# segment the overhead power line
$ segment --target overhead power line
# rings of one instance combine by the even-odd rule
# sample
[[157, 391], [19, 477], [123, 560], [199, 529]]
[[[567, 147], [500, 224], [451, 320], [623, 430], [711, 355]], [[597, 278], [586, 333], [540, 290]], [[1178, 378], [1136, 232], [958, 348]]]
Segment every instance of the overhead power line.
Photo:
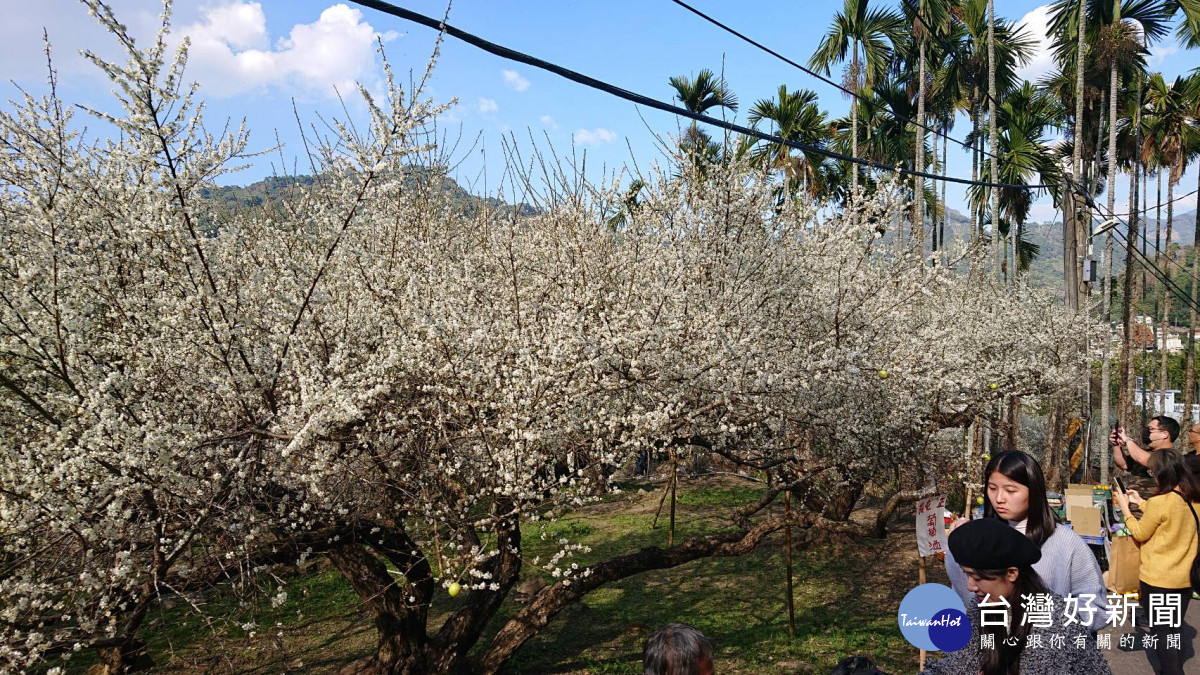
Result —
[[[1135, 247], [1133, 247], [1134, 256], [1140, 259], [1140, 264], [1148, 269], [1154, 278], [1161, 282], [1167, 290], [1180, 299], [1185, 306], [1200, 312], [1200, 307], [1192, 303], [1190, 298], [1162, 269], [1157, 266], [1146, 256]], [[1127, 247], [1128, 240], [1124, 232], [1115, 229], [1112, 235]]]
[[436, 19], [378, 0], [350, 0], [356, 4], [437, 30], [495, 55], [553, 73], [570, 80], [637, 104], [678, 115], [733, 132], [834, 159], [889, 172], [966, 185], [1027, 190], [1052, 188], [1051, 185], [999, 183], [966, 179], [916, 171], [847, 155], [824, 148], [785, 139], [773, 134], [687, 110], [616, 86], [597, 79], [491, 42]]
[[[749, 37], [686, 3], [680, 0], [671, 1], [708, 22], [805, 73], [810, 75], [850, 96], [867, 103], [874, 102], [860, 93], [850, 89], [824, 75], [810, 69]], [[896, 111], [889, 106], [888, 111], [893, 117], [897, 119], [954, 142], [964, 148], [973, 147], [964, 140], [960, 140], [939, 129], [919, 122]], [[981, 150], [985, 154], [1001, 161], [1005, 161], [988, 150]]]
[[[1163, 283], [1164, 287], [1168, 289], [1175, 295], [1188, 307], [1200, 313], [1200, 306], [1192, 302], [1189, 295], [1171, 279], [1169, 274], [1159, 267], [1135, 245], [1131, 245], [1129, 239], [1119, 227], [1109, 231], [1122, 240], [1127, 250], [1132, 251], [1133, 255], [1141, 259], [1141, 264], [1151, 272], [1153, 276]], [[1109, 220], [1115, 220], [1120, 225], [1125, 227], [1129, 226], [1125, 221], [1111, 213], [1105, 215], [1105, 211], [1088, 196], [1084, 195], [1087, 201], [1089, 209], [1097, 214], [1102, 222]]]
[[[936, 30], [929, 26], [921, 16], [920, 10], [912, 5], [912, 0], [901, 0], [901, 4], [908, 6], [914, 17], [917, 22], [921, 23], [929, 35], [943, 47], [950, 58], [956, 61], [958, 60], [958, 51], [954, 45], [938, 34]], [[998, 109], [1002, 105], [985, 89], [981, 89], [980, 93], [992, 104], [992, 109]]]
[[[691, 12], [697, 16], [782, 61], [858, 100], [868, 103], [873, 102], [859, 92], [849, 89], [828, 77], [808, 68], [749, 37], [680, 0], [671, 0], [676, 4]], [[928, 132], [944, 137], [963, 147], [968, 147], [968, 143], [962, 140], [957, 139], [936, 128], [924, 124], [902, 114], [889, 107], [888, 112], [897, 119], [914, 125]]]
[[1146, 208], [1138, 211], [1139, 215], [1144, 215], [1153, 209], [1159, 209], [1168, 205], [1185, 199], [1200, 192], [1200, 190], [1193, 190], [1185, 194], [1176, 196], [1172, 199], [1165, 202], [1157, 203], [1153, 206], [1149, 206]]
[[[1195, 190], [1184, 195], [1178, 196], [1169, 201], [1144, 209], [1136, 211], [1139, 217], [1139, 223], [1145, 222], [1142, 219], [1152, 210], [1157, 209], [1172, 203], [1177, 202], [1199, 192], [1200, 190]], [[1157, 253], [1162, 254], [1164, 251], [1157, 243], [1151, 244], [1148, 238], [1148, 227], [1140, 226], [1139, 228], [1138, 239]], [[1197, 218], [1197, 225], [1200, 226], [1200, 218]], [[1200, 216], [1200, 210], [1196, 213]]]
[[[1200, 313], [1200, 306], [1191, 302], [1190, 296], [1186, 293], [1158, 267], [1146, 256], [1139, 251], [1136, 246], [1133, 248], [1134, 256], [1141, 259], [1141, 265], [1149, 269], [1154, 277], [1164, 284], [1164, 286], [1174, 295], [1180, 299], [1184, 306]], [[1128, 247], [1128, 240], [1123, 232], [1114, 231], [1114, 235], [1122, 241]]]

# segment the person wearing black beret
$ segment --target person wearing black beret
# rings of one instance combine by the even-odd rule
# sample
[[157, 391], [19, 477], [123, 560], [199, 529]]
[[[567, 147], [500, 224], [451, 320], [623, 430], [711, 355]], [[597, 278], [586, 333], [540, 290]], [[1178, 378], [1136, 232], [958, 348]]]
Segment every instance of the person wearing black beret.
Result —
[[[1111, 670], [1097, 646], [1095, 636], [1077, 616], [1072, 620], [1062, 597], [1049, 591], [1032, 566], [1043, 554], [1036, 543], [1000, 519], [985, 518], [963, 524], [951, 533], [948, 540], [949, 549], [966, 577], [970, 595], [965, 607], [972, 626], [972, 636], [965, 647], [942, 658], [929, 661], [923, 673], [927, 675], [1015, 675], [1111, 675]], [[1042, 599], [1041, 607], [1031, 608], [1027, 618], [1025, 605], [1032, 598]], [[983, 610], [988, 612], [988, 626], [982, 626]]]
[[[1044, 584], [1050, 591], [1075, 602], [1094, 607], [1093, 620], [1088, 627], [1093, 633], [1103, 627], [1107, 609], [1106, 590], [1097, 560], [1080, 536], [1066, 526], [1058, 523], [1047, 499], [1047, 488], [1044, 474], [1036, 459], [1021, 450], [1006, 450], [991, 457], [982, 474], [984, 509], [984, 518], [997, 519], [1022, 533], [1041, 549], [1041, 558], [1033, 566]], [[953, 554], [945, 555], [945, 569], [954, 591], [967, 603], [972, 594], [967, 588], [967, 580]], [[962, 519], [953, 524], [951, 530], [968, 521]]]

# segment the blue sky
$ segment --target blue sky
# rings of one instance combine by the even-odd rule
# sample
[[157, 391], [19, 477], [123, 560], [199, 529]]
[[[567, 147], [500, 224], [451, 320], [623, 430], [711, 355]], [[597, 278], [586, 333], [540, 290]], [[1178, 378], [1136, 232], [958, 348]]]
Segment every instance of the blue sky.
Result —
[[[288, 157], [300, 152], [291, 100], [305, 121], [345, 114], [333, 93], [335, 86], [347, 96], [350, 116], [362, 115], [350, 86], [356, 80], [378, 88], [380, 72], [374, 52], [375, 36], [382, 37], [396, 71], [421, 73], [434, 45], [434, 31], [350, 4], [311, 0], [177, 2], [173, 24], [176, 35], [188, 34], [193, 43], [188, 75], [201, 83], [210, 125], [217, 126], [227, 117], [248, 120], [253, 148], [270, 148], [278, 132]], [[609, 3], [531, 0], [508, 2], [455, 0], [448, 22], [482, 37], [640, 93], [669, 101], [668, 77], [709, 68], [723, 72], [743, 104], [735, 119], [743, 122], [754, 100], [772, 96], [780, 84], [814, 90], [831, 115], [844, 115], [849, 101], [836, 90], [715, 28], [667, 0]], [[663, 159], [654, 135], [675, 135], [681, 123], [672, 115], [643, 108], [521, 64], [514, 64], [449, 38], [427, 92], [439, 101], [459, 101], [444, 121], [456, 132], [461, 124], [459, 181], [477, 192], [494, 192], [504, 169], [500, 141], [511, 132], [527, 150], [530, 134], [563, 156], [587, 154], [588, 174], [595, 179], [603, 165], [611, 170], [635, 161], [643, 168]], [[41, 28], [49, 31], [60, 76], [60, 91], [67, 100], [106, 107], [110, 86], [76, 52], [83, 48], [115, 56], [116, 48], [76, 0], [45, 0], [8, 7], [0, 32], [0, 74], [7, 100], [17, 94], [10, 80], [35, 93], [44, 90], [45, 67], [41, 49]], [[842, 2], [759, 2], [751, 13], [730, 2], [696, 0], [691, 4], [797, 61], [807, 61]], [[111, 4], [137, 37], [150, 37], [161, 5], [153, 0], [114, 0]], [[1187, 52], [1169, 39], [1152, 50], [1151, 64], [1170, 78], [1200, 66], [1200, 51]], [[1005, 0], [997, 9], [1039, 35], [1044, 30], [1046, 7], [1030, 0]], [[224, 180], [246, 184], [271, 173], [278, 154], [256, 160], [251, 168]], [[399, 5], [434, 17], [445, 13], [445, 0], [403, 0]], [[951, 148], [951, 174], [970, 177], [969, 154]], [[1051, 67], [1045, 48], [1022, 73], [1033, 80]], [[1196, 189], [1196, 167], [1188, 170], [1178, 189], [1181, 194]], [[1046, 197], [1034, 209], [1035, 220], [1054, 215]], [[963, 190], [950, 186], [950, 205], [963, 210]], [[969, 128], [964, 117], [951, 134], [961, 138]], [[1195, 208], [1195, 196], [1180, 203], [1180, 211]], [[1126, 199], [1121, 179], [1116, 197], [1120, 205]]]

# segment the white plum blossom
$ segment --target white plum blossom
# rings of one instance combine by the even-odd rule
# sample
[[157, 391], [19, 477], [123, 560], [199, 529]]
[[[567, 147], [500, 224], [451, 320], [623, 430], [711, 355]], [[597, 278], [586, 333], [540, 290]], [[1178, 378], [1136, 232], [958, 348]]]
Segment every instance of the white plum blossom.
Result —
[[[851, 491], [871, 476], [913, 463], [913, 450], [941, 428], [960, 427], [1005, 396], [1046, 397], [1080, 382], [1086, 321], [1025, 286], [1001, 286], [899, 249], [876, 231], [905, 211], [897, 189], [886, 186], [839, 212], [778, 199], [772, 177], [739, 163], [699, 170], [650, 170], [638, 205], [625, 205], [619, 184], [590, 185], [551, 170], [532, 210], [464, 206], [448, 185], [432, 122], [442, 108], [398, 86], [389, 68], [384, 99], [363, 92], [368, 123], [330, 122], [331, 138], [311, 139], [312, 183], [281, 175], [278, 202], [234, 210], [203, 196], [245, 153], [248, 131], [212, 135], [183, 79], [184, 51], [171, 58], [161, 37], [143, 53], [131, 46], [125, 66], [95, 60], [116, 84], [123, 115], [94, 114], [119, 131], [103, 141], [84, 137], [53, 90], [0, 113], [0, 352], [0, 669], [31, 669], [52, 656], [95, 647], [111, 666], [132, 649], [151, 602], [225, 580], [252, 595], [254, 578], [275, 563], [301, 563], [323, 553], [352, 581], [368, 611], [425, 627], [434, 593], [460, 580], [470, 591], [431, 642], [411, 634], [410, 670], [445, 670], [476, 657], [475, 670], [492, 672], [565, 602], [636, 568], [595, 562], [590, 547], [542, 529], [557, 551], [525, 560], [521, 539], [562, 512], [615, 490], [614, 478], [640, 451], [716, 453], [744, 467], [771, 470], [800, 494], [817, 483]], [[477, 657], [467, 654], [524, 568], [556, 580]], [[781, 523], [749, 503], [730, 531], [751, 546]], [[88, 2], [112, 31], [123, 31], [104, 5]], [[275, 608], [290, 600], [283, 587], [263, 594]], [[686, 562], [656, 548], [658, 567]], [[934, 445], [925, 461], [953, 461]], [[717, 555], [717, 540], [691, 550]]]

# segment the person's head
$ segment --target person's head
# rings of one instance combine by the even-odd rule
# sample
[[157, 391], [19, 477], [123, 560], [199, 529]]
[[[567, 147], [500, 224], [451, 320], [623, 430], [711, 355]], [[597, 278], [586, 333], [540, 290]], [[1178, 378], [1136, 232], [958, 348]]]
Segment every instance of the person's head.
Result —
[[[1000, 602], [1002, 597], [1007, 604], [1008, 626], [980, 627], [983, 633], [993, 635], [994, 649], [983, 649], [980, 654], [981, 671], [987, 675], [1014, 675], [1019, 672], [1020, 657], [1032, 626], [1023, 620], [1022, 596], [1049, 592], [1032, 565], [1042, 558], [1039, 546], [1003, 521], [995, 518], [984, 518], [963, 524], [951, 533], [948, 540], [949, 548], [968, 580], [967, 587], [981, 601]], [[1015, 644], [1010, 644], [1005, 640], [1016, 636]]]
[[1192, 448], [1198, 452], [1200, 452], [1200, 423], [1199, 423], [1192, 426], [1187, 433], [1187, 439]]
[[714, 672], [712, 645], [704, 635], [689, 625], [678, 623], [669, 623], [656, 630], [647, 638], [643, 653], [644, 675], [710, 675]]
[[1147, 463], [1147, 469], [1156, 482], [1155, 494], [1161, 495], [1177, 489], [1191, 502], [1200, 502], [1200, 480], [1187, 469], [1181, 455], [1173, 449], [1163, 449], [1151, 453]]
[[993, 518], [984, 518], [965, 523], [953, 531], [947, 542], [956, 562], [961, 566], [968, 579], [968, 588], [981, 601], [989, 595], [994, 599], [1002, 597], [1012, 601], [1020, 598], [1020, 592], [1033, 582], [1041, 583], [1031, 566], [1041, 558], [1041, 550], [1038, 545], [1002, 520]]
[[1150, 419], [1147, 427], [1149, 442], [1152, 445], [1164, 446], [1168, 444], [1173, 445], [1178, 438], [1180, 431], [1180, 426], [1177, 420], [1164, 414]]
[[1008, 450], [993, 456], [984, 469], [983, 478], [986, 494], [984, 508], [985, 516], [1014, 521], [1026, 520], [1026, 535], [1040, 546], [1053, 534], [1057, 525], [1047, 500], [1045, 479], [1040, 466], [1034, 458], [1022, 451]]

